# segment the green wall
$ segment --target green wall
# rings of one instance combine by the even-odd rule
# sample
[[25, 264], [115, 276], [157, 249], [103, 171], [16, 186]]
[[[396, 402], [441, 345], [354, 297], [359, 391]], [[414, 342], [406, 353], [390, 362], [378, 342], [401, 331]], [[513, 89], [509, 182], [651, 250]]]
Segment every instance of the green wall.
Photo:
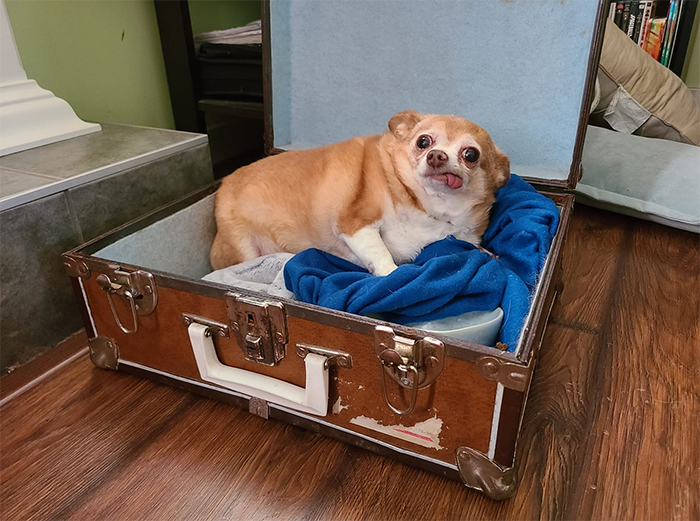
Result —
[[[89, 121], [122, 123], [174, 129], [173, 119], [153, 0], [5, 0], [21, 59], [28, 76], [70, 103], [80, 117]], [[260, 2], [256, 0], [190, 0], [190, 10], [194, 34], [202, 32], [243, 25], [260, 17]], [[700, 40], [698, 28], [700, 17], [700, 8], [697, 13], [683, 76], [687, 86], [700, 89]]]
[[189, 8], [193, 33], [195, 34], [245, 25], [260, 18], [260, 10], [261, 4], [259, 0], [189, 0]]
[[697, 9], [695, 17], [692, 31], [683, 71], [682, 78], [688, 87], [696, 89], [700, 89], [700, 39], [699, 35], [700, 29], [700, 8]]
[[6, 5], [23, 66], [28, 76], [69, 103], [81, 118], [89, 121], [122, 123], [174, 129], [173, 119], [153, 0], [88, 1], [56, 0], [5, 0]]

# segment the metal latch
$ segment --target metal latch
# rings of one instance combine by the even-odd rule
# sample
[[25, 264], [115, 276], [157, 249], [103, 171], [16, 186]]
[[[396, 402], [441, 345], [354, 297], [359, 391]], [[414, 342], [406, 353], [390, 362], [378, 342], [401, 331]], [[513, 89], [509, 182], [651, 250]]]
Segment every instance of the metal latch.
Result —
[[[106, 293], [113, 316], [120, 329], [126, 334], [133, 334], [138, 331], [139, 323], [138, 316], [145, 316], [150, 314], [154, 311], [158, 301], [156, 285], [152, 274], [141, 270], [130, 272], [121, 269], [119, 265], [106, 265], [106, 272], [98, 274], [96, 281]], [[122, 322], [115, 307], [113, 299], [114, 294], [125, 301], [131, 312], [131, 319], [133, 326], [126, 328]]]
[[286, 316], [284, 307], [281, 303], [245, 296], [239, 294], [229, 293], [226, 298], [228, 312], [231, 328], [235, 333], [238, 344], [247, 360], [271, 366], [276, 364], [284, 358], [288, 339]]
[[[442, 372], [444, 365], [444, 344], [440, 341], [430, 337], [426, 337], [414, 340], [395, 335], [393, 329], [385, 326], [376, 326], [374, 333], [374, 345], [379, 364], [381, 389], [385, 400], [390, 409], [400, 415], [410, 414], [414, 409], [417, 401], [418, 390], [430, 386]], [[411, 390], [411, 394], [408, 408], [402, 410], [395, 407], [391, 402], [387, 393], [386, 378], [387, 374], [402, 387]]]

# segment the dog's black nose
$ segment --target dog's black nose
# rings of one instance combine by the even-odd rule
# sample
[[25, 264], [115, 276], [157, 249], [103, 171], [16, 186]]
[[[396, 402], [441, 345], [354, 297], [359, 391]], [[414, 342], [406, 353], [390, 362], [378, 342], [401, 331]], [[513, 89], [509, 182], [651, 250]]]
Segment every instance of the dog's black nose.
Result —
[[448, 155], [444, 151], [433, 149], [427, 155], [426, 160], [429, 165], [435, 168], [439, 167], [445, 164], [448, 160]]

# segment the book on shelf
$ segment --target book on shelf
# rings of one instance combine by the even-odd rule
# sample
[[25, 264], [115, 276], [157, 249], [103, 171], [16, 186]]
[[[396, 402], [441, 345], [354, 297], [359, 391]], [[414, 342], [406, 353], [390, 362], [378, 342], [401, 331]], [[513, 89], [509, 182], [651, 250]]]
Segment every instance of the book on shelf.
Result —
[[648, 37], [649, 31], [650, 33], [651, 22], [652, 18], [650, 17], [644, 22], [644, 26], [642, 29], [642, 35], [641, 40], [639, 44], [642, 48], [643, 49], [645, 48]]
[[635, 28], [638, 12], [638, 0], [633, 0], [630, 2], [628, 23], [626, 28], [627, 36], [633, 39], [634, 31], [634, 26]]
[[670, 0], [668, 12], [666, 18], [666, 22], [663, 35], [662, 37], [661, 50], [658, 60], [662, 65], [666, 65], [666, 59], [668, 55], [668, 44], [672, 30], [673, 20], [675, 16], [676, 8], [676, 0]]
[[[634, 41], [643, 48], [647, 33], [649, 26], [649, 22], [653, 14], [653, 9], [656, 3], [651, 0], [643, 0], [640, 3], [640, 9], [643, 14], [639, 17], [640, 23], [640, 28], [637, 40]], [[641, 8], [643, 3], [643, 9]]]
[[631, 2], [630, 0], [623, 1], [623, 9], [622, 18], [621, 22], [620, 27], [623, 31], [627, 33], [629, 22]]
[[662, 56], [661, 63], [668, 68], [669, 65], [677, 35], [680, 17], [682, 13], [684, 1], [682, 0], [673, 0], [671, 3], [667, 24], [667, 31], [668, 35], [665, 39], [662, 51]]
[[650, 25], [649, 30], [645, 44], [644, 50], [656, 60], [658, 61], [661, 53], [662, 42], [664, 30], [666, 23], [666, 18], [652, 18], [650, 21]]
[[637, 2], [635, 11], [634, 16], [634, 25], [632, 28], [632, 34], [629, 35], [633, 42], [639, 44], [639, 34], [642, 28], [642, 20], [644, 17], [644, 8], [646, 4], [646, 0], [634, 0]]
[[613, 21], [618, 27], [622, 28], [622, 18], [624, 10], [624, 2], [622, 1], [618, 1], [616, 2], [615, 3], [615, 16], [613, 20]]
[[698, 7], [699, 0], [612, 0], [609, 4], [607, 18], [624, 32], [638, 45], [663, 65], [673, 70], [676, 74], [680, 74], [686, 54], [694, 17]]

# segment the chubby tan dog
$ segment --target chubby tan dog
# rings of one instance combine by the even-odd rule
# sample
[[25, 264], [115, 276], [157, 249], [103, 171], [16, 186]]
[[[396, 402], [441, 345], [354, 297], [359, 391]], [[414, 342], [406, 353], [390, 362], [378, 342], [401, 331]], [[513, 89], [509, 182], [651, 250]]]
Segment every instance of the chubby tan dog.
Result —
[[409, 110], [394, 115], [388, 123], [389, 131], [380, 135], [364, 136], [314, 149], [288, 152], [266, 158], [239, 169], [225, 179], [216, 195], [217, 234], [211, 250], [211, 264], [215, 270], [275, 252], [299, 252], [308, 248], [318, 248], [363, 266], [376, 276], [387, 275], [400, 264], [412, 261], [426, 245], [451, 235], [479, 246], [497, 190], [505, 185], [510, 177], [509, 159], [493, 142], [485, 129], [462, 117], [424, 114]]

